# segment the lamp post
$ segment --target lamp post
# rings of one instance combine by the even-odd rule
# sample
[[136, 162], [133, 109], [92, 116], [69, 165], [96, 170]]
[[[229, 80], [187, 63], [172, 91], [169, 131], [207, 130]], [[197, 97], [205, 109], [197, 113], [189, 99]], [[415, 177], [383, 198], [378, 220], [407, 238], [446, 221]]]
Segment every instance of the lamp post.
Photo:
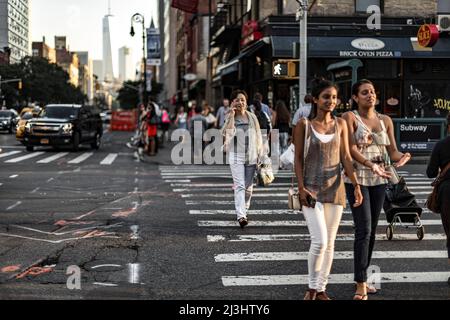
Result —
[[299, 39], [300, 43], [299, 72], [299, 106], [301, 103], [303, 101], [306, 94], [307, 82], [307, 24], [308, 4], [308, 0], [296, 0], [299, 4], [299, 8], [296, 16], [299, 21]]
[[133, 38], [135, 34], [133, 23], [141, 23], [142, 25], [142, 32], [143, 48], [142, 46], [143, 54], [142, 62], [143, 64], [143, 77], [142, 92], [142, 96], [141, 100], [144, 105], [147, 105], [148, 100], [148, 96], [146, 88], [147, 84], [147, 78], [146, 57], [146, 36], [145, 23], [145, 19], [143, 15], [139, 13], [135, 13], [131, 18], [131, 27], [130, 34]]

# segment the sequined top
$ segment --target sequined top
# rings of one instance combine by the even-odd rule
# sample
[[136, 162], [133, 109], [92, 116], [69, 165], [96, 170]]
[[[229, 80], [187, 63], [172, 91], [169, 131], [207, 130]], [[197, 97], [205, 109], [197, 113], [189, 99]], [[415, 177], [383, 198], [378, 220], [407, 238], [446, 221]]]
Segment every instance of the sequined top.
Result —
[[[380, 120], [382, 130], [379, 132], [372, 131], [362, 120], [358, 112], [355, 110], [353, 112], [357, 120], [357, 129], [354, 134], [358, 150], [367, 160], [377, 164], [382, 164], [383, 161], [387, 161], [388, 157], [388, 153], [386, 147], [390, 145], [390, 141], [385, 124], [378, 112], [377, 115]], [[371, 169], [354, 160], [353, 163], [359, 184], [365, 186], [374, 186], [388, 183], [388, 180], [373, 173]], [[345, 183], [351, 183], [349, 178], [345, 176]]]
[[[306, 189], [310, 191], [315, 195], [318, 202], [335, 204], [345, 207], [346, 203], [345, 189], [341, 175], [340, 142], [340, 137], [337, 122], [335, 118], [335, 131], [333, 139], [328, 142], [322, 142], [312, 130], [308, 130], [310, 132], [304, 168], [304, 184]], [[311, 129], [313, 127], [308, 120], [307, 126]]]

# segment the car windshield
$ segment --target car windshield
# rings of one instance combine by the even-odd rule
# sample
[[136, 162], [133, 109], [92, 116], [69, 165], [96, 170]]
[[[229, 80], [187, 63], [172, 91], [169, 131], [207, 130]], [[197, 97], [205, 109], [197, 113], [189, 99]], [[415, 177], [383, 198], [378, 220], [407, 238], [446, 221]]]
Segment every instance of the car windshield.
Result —
[[43, 110], [38, 117], [43, 118], [45, 117], [50, 118], [55, 118], [62, 119], [73, 118], [77, 117], [78, 112], [78, 108], [70, 107], [63, 107], [57, 106], [59, 107], [48, 107]]
[[33, 114], [31, 112], [27, 112], [23, 114], [21, 118], [21, 119], [26, 120], [32, 119], [33, 118]]
[[10, 111], [0, 111], [0, 117], [10, 117], [11, 113]]

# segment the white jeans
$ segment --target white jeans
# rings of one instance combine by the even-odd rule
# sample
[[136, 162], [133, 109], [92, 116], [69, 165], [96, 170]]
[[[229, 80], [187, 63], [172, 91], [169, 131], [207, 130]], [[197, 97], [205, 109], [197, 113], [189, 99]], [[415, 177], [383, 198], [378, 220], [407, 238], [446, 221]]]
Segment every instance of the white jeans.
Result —
[[324, 204], [317, 202], [314, 209], [302, 206], [302, 208], [311, 238], [311, 243], [308, 260], [309, 288], [321, 292], [325, 291], [333, 260], [334, 250], [334, 243], [339, 226], [343, 211], [343, 206], [331, 204]]
[[238, 221], [241, 218], [246, 218], [248, 210], [250, 206], [250, 202], [253, 190], [253, 180], [255, 173], [256, 169], [256, 165], [245, 165], [245, 159], [241, 157], [235, 158], [230, 152], [230, 167], [233, 179], [234, 187], [234, 193], [235, 207]]

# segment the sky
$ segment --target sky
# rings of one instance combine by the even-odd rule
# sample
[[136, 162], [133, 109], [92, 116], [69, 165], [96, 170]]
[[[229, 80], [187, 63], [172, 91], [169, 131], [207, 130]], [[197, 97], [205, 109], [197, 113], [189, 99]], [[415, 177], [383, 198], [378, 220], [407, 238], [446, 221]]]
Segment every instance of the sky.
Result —
[[[102, 19], [108, 11], [108, 0], [30, 0], [30, 19], [31, 41], [41, 41], [44, 35], [47, 44], [54, 48], [54, 36], [66, 36], [70, 51], [88, 51], [91, 59], [96, 60], [102, 60]], [[152, 17], [157, 28], [158, 17], [157, 0], [110, 0], [112, 17], [110, 19], [110, 25], [114, 75], [118, 78], [118, 51], [120, 47], [125, 46], [132, 48], [133, 60], [136, 64], [142, 59], [142, 29], [141, 24], [135, 24], [136, 36], [130, 37], [131, 18], [134, 13], [141, 13], [145, 18], [146, 28], [150, 25]]]

